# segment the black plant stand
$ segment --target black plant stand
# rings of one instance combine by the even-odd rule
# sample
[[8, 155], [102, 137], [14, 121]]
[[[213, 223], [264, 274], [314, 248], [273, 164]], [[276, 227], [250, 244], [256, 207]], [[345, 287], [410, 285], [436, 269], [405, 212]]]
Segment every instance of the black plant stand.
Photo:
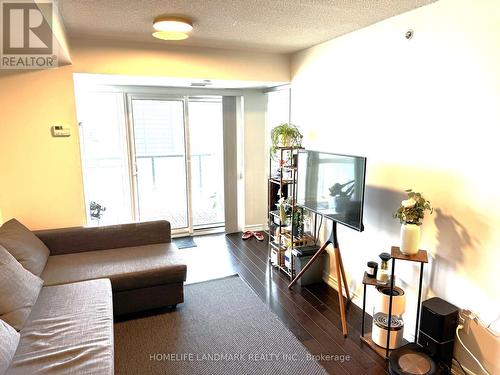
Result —
[[420, 316], [420, 311], [424, 264], [428, 262], [428, 256], [426, 250], [419, 250], [417, 254], [413, 255], [406, 255], [402, 253], [399, 247], [393, 246], [391, 250], [392, 265], [391, 274], [389, 281], [391, 289], [389, 301], [388, 322], [388, 330], [386, 348], [384, 349], [375, 344], [371, 338], [371, 333], [365, 334], [365, 321], [366, 299], [366, 289], [367, 285], [377, 286], [380, 285], [388, 285], [378, 283], [374, 278], [370, 278], [365, 274], [363, 280], [363, 309], [361, 333], [361, 340], [366, 343], [380, 355], [385, 358], [389, 358], [390, 349], [389, 349], [392, 308], [393, 294], [395, 279], [395, 260], [403, 260], [416, 262], [420, 262], [419, 286], [415, 330], [415, 343], [418, 343], [418, 332]]

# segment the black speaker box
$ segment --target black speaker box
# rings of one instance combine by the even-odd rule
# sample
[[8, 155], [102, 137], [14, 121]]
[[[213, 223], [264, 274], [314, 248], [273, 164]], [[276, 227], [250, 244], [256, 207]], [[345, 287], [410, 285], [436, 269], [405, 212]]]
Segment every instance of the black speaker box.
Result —
[[442, 362], [451, 367], [456, 326], [458, 322], [458, 308], [455, 306], [437, 297], [422, 302], [421, 312], [420, 329], [418, 342], [430, 356], [438, 362]]

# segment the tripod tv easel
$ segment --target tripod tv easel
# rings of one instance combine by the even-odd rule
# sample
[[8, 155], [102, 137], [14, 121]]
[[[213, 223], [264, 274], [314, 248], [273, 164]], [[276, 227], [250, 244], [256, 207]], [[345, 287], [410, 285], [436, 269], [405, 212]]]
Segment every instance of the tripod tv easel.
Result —
[[346, 278], [338, 242], [337, 233], [337, 222], [332, 219], [332, 232], [329, 240], [326, 241], [319, 249], [310, 260], [291, 282], [288, 287], [290, 289], [322, 253], [325, 252], [327, 247], [332, 244], [334, 248], [334, 252], [337, 284], [342, 327], [342, 332], [345, 338], [347, 336], [347, 327], [342, 289], [343, 284], [346, 294], [347, 300], [350, 301], [350, 296]]

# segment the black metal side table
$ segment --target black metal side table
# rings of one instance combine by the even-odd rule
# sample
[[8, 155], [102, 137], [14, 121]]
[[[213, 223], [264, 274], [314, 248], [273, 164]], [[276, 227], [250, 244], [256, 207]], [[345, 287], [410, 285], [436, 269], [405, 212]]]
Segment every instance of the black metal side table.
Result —
[[369, 278], [365, 272], [363, 279], [363, 309], [361, 333], [361, 340], [367, 344], [380, 355], [385, 358], [389, 357], [390, 350], [389, 348], [391, 329], [392, 304], [395, 280], [395, 266], [396, 260], [402, 260], [416, 262], [420, 263], [419, 283], [417, 309], [415, 329], [415, 343], [418, 343], [418, 332], [420, 316], [421, 298], [424, 264], [428, 262], [428, 258], [427, 251], [423, 250], [419, 250], [415, 255], [406, 255], [402, 253], [399, 247], [393, 246], [391, 250], [392, 267], [389, 282], [391, 288], [389, 300], [388, 323], [388, 330], [386, 348], [382, 348], [375, 344], [371, 338], [371, 334], [365, 334], [365, 321], [366, 299], [366, 289], [367, 285], [377, 286], [382, 285], [388, 285], [379, 283], [373, 278]]

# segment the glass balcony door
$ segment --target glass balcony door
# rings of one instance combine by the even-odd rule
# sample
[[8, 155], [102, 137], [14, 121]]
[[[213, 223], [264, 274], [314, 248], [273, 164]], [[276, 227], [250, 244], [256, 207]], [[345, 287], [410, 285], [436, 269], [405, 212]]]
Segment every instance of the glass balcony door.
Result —
[[192, 213], [193, 225], [195, 229], [224, 226], [224, 172], [223, 149], [223, 114], [221, 98], [200, 97], [196, 98], [190, 97], [188, 101], [189, 125], [190, 167]]
[[222, 98], [155, 97], [144, 95], [130, 95], [128, 99], [132, 186], [136, 220], [143, 221], [165, 219], [170, 221], [173, 229], [177, 232], [187, 232], [192, 233], [194, 229], [200, 229], [224, 226], [224, 180], [222, 122]]
[[132, 175], [133, 189], [135, 193], [135, 207], [137, 219], [143, 221], [166, 219], [170, 221], [173, 229], [190, 229], [188, 186], [185, 127], [185, 103], [182, 98], [165, 99], [142, 97], [131, 97], [129, 101], [130, 105], [131, 127]]
[[224, 195], [224, 176], [223, 113], [221, 96], [195, 96], [152, 94], [83, 90], [77, 94], [77, 107], [79, 122], [87, 220], [88, 225], [108, 225], [134, 221], [169, 220], [175, 233], [191, 233], [195, 230], [225, 226]]

